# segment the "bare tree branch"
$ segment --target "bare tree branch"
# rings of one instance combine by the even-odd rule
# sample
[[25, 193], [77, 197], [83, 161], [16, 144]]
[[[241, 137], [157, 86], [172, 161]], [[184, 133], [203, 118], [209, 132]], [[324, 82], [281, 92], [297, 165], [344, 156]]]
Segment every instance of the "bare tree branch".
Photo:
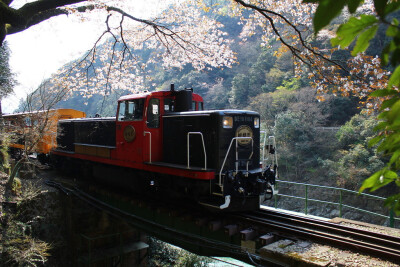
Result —
[[288, 48], [296, 58], [310, 68], [312, 67], [310, 62], [311, 58], [305, 56], [308, 61], [307, 61], [300, 55], [302, 51], [285, 41], [280, 32], [275, 25], [274, 19], [267, 14], [270, 14], [276, 16], [283, 20], [291, 29], [295, 31], [298, 37], [303, 48], [326, 61], [337, 66], [343, 70], [349, 72], [345, 67], [325, 56], [314, 49], [308, 45], [304, 39], [300, 30], [291, 22], [283, 15], [268, 9], [262, 8], [252, 4], [247, 3], [242, 0], [233, 0], [243, 6], [252, 9], [256, 11], [266, 18], [269, 22], [274, 32], [278, 37], [280, 42]]
[[13, 9], [10, 5], [12, 1], [6, 0], [8, 1], [0, 1], [0, 27], [2, 30], [0, 37], [0, 46], [6, 35], [22, 31], [32, 26], [48, 19], [52, 17], [57, 16], [62, 14], [66, 14], [66, 11], [62, 9], [62, 7], [73, 4], [81, 3], [87, 0], [40, 0], [33, 2], [28, 3], [18, 9]]

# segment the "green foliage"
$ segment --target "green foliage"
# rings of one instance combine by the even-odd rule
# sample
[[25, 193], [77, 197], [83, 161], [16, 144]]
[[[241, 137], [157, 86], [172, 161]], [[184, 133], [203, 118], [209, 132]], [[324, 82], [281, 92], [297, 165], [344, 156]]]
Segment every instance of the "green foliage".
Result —
[[12, 170], [10, 175], [9, 176], [9, 180], [8, 178], [7, 185], [11, 188], [13, 188], [15, 184], [14, 180], [16, 179], [16, 176], [23, 164], [25, 160], [24, 158], [20, 160], [15, 164], [15, 165]]
[[378, 20], [375, 16], [371, 15], [361, 15], [359, 18], [351, 17], [347, 23], [341, 25], [338, 29], [336, 33], [337, 37], [332, 39], [331, 42], [333, 46], [347, 47], [357, 38], [357, 42], [352, 52], [352, 55], [355, 56], [359, 53], [364, 51], [368, 48], [370, 40], [374, 37], [377, 31], [378, 27]]
[[36, 235], [38, 231], [35, 228], [34, 223], [39, 217], [37, 216], [33, 217], [31, 211], [35, 206], [35, 201], [39, 195], [38, 187], [31, 184], [27, 185], [20, 182], [22, 181], [17, 178], [13, 179], [13, 188], [6, 190], [6, 195], [8, 195], [8, 190], [13, 190], [18, 191], [18, 197], [13, 197], [11, 194], [9, 201], [15, 201], [19, 204], [13, 209], [9, 209], [5, 207], [6, 211], [2, 220], [2, 256], [0, 260], [0, 265], [5, 266], [43, 266], [50, 255], [51, 245], [44, 241], [38, 239]]
[[211, 85], [207, 93], [204, 97], [205, 107], [207, 109], [222, 109], [226, 108], [228, 103], [229, 103], [229, 88], [225, 86], [224, 85], [224, 80], [220, 78], [215, 84]]
[[[390, 158], [386, 166], [376, 172], [363, 182], [360, 191], [367, 189], [374, 191], [394, 181], [400, 187], [400, 180], [398, 174], [400, 170], [400, 94], [393, 87], [400, 88], [400, 37], [399, 22], [396, 18], [392, 18], [389, 22], [389, 15], [400, 9], [400, 2], [387, 0], [374, 0], [374, 4], [376, 16], [363, 14], [357, 18], [352, 17], [338, 28], [336, 38], [332, 40], [332, 45], [349, 46], [353, 41], [357, 41], [351, 55], [355, 55], [366, 50], [370, 42], [375, 37], [379, 24], [389, 25], [385, 33], [388, 38], [388, 43], [382, 51], [382, 63], [386, 65], [389, 63], [395, 68], [390, 78], [386, 89], [378, 91], [372, 94], [373, 97], [387, 97], [382, 105], [379, 117], [381, 121], [375, 129], [378, 135], [370, 141], [370, 146], [378, 144], [378, 152]], [[309, 2], [319, 3], [314, 18], [315, 33], [316, 33], [331, 22], [332, 19], [337, 16], [347, 3], [350, 13], [355, 13], [357, 8], [363, 1], [358, 0], [348, 1], [326, 0], [305, 0]], [[396, 195], [389, 198], [386, 203], [395, 208], [396, 213], [400, 214], [400, 195]], [[332, 10], [332, 14], [327, 14], [330, 7]]]
[[281, 86], [279, 86], [275, 89], [279, 90], [286, 89], [290, 91], [296, 91], [300, 89], [301, 85], [301, 83], [299, 79], [297, 78], [291, 78], [291, 79], [283, 81]]
[[249, 78], [247, 75], [243, 74], [238, 74], [233, 78], [232, 83], [232, 89], [233, 103], [238, 106], [242, 106], [247, 102], [249, 91]]
[[[311, 109], [307, 105], [303, 111], [299, 106], [304, 106], [302, 102], [290, 105], [288, 111], [277, 114], [275, 121], [274, 133], [279, 151], [279, 163], [281, 175], [287, 179], [293, 179], [295, 180], [307, 178], [311, 179], [315, 175], [319, 174], [314, 171], [318, 167], [318, 158], [322, 157], [327, 150], [321, 149], [323, 142], [327, 142], [327, 137], [318, 132], [316, 126], [324, 119], [318, 111], [310, 113], [306, 113]], [[316, 174], [311, 174], [312, 171]]]
[[41, 266], [47, 261], [47, 257], [50, 256], [48, 252], [50, 248], [49, 244], [45, 242], [39, 240], [33, 239], [27, 236], [18, 236], [12, 239], [7, 239], [4, 244], [4, 256], [8, 259], [7, 264], [9, 266]]
[[16, 83], [14, 76], [14, 75], [11, 71], [9, 64], [9, 54], [10, 52], [6, 43], [0, 47], [0, 100], [4, 97], [11, 93], [13, 90], [13, 88]]
[[375, 117], [358, 114], [340, 128], [336, 135], [337, 141], [335, 144], [335, 153], [330, 156], [331, 160], [320, 160], [329, 176], [335, 179], [338, 186], [353, 190], [355, 190], [361, 186], [363, 180], [367, 178], [385, 165], [376, 149], [368, 146], [369, 140], [371, 140], [375, 133], [373, 129], [378, 123]]
[[273, 92], [260, 94], [254, 97], [250, 98], [250, 103], [247, 107], [247, 109], [256, 111], [260, 113], [262, 119], [264, 120], [271, 126], [274, 124], [275, 118], [277, 115], [283, 112], [286, 112], [291, 104], [292, 103], [296, 102], [296, 91], [287, 90], [286, 88], [282, 88]]
[[150, 258], [149, 266], [173, 266], [175, 262], [178, 257], [178, 251], [172, 246], [157, 239], [151, 237], [150, 236], [148, 240], [149, 246], [149, 260]]
[[0, 133], [0, 169], [8, 174], [10, 169], [9, 159], [8, 148], [9, 150], [10, 137], [8, 134], [1, 132]]
[[[398, 100], [398, 96], [395, 96], [396, 101], [390, 107], [389, 111], [382, 111], [379, 117], [382, 121], [374, 128], [380, 134], [370, 141], [370, 146], [378, 144], [378, 151], [390, 158], [386, 166], [382, 169], [378, 171], [364, 182], [363, 186], [361, 187], [361, 191], [368, 188], [372, 191], [379, 189], [389, 183], [394, 182], [400, 187], [400, 181], [397, 173], [400, 169], [400, 100]], [[399, 214], [400, 210], [398, 210]]]
[[[328, 25], [331, 21], [332, 20], [340, 14], [343, 8], [344, 8], [347, 1], [345, 0], [333, 0], [335, 1], [327, 0], [304, 0], [305, 3], [318, 3], [318, 6], [314, 16], [313, 25], [314, 23], [314, 29], [315, 33], [317, 33], [324, 27]], [[354, 4], [350, 4], [348, 5], [352, 7], [352, 11], [354, 7]], [[354, 3], [354, 0], [353, 1], [349, 1], [349, 3]]]
[[263, 91], [266, 92], [272, 92], [276, 90], [282, 83], [284, 80], [285, 76], [285, 72], [279, 69], [274, 67], [275, 68], [271, 68], [269, 72], [265, 74], [265, 78], [266, 82], [265, 87], [263, 87]]
[[17, 196], [21, 194], [22, 187], [21, 180], [18, 178], [16, 177], [12, 180], [11, 185], [11, 190], [13, 194]]
[[172, 266], [189, 267], [193, 266], [198, 267], [208, 266], [212, 262], [210, 258], [196, 255], [187, 251], [171, 245], [154, 238], [150, 237], [148, 241], [149, 245], [149, 266]]
[[175, 266], [188, 267], [206, 267], [212, 262], [209, 258], [200, 256], [197, 255], [189, 252], [183, 251], [182, 250], [179, 254], [179, 258], [178, 259]]
[[326, 96], [326, 100], [320, 103], [323, 114], [326, 114], [327, 118], [326, 126], [338, 126], [343, 125], [355, 115], [355, 114], [359, 113], [359, 109], [357, 107], [358, 99], [354, 98], [354, 99], [347, 97], [343, 97], [331, 95]]
[[359, 144], [367, 145], [369, 140], [371, 139], [374, 134], [373, 128], [378, 124], [375, 118], [366, 116], [364, 115], [358, 114], [350, 118], [352, 119], [340, 128], [336, 135], [339, 142], [340, 149], [347, 149], [352, 146]]

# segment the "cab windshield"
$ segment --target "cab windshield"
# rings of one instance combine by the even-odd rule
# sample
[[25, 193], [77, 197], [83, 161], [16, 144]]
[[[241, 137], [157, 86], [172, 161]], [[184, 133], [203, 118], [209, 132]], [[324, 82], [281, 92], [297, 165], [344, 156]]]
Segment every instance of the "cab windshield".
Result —
[[143, 114], [144, 100], [143, 98], [141, 99], [127, 100], [119, 103], [118, 121], [129, 121], [142, 120], [143, 118]]

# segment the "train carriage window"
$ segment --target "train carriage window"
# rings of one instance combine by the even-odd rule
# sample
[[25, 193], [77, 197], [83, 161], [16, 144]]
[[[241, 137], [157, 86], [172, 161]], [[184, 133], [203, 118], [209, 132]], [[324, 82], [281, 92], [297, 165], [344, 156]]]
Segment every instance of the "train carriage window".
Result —
[[147, 110], [147, 127], [150, 128], [158, 128], [160, 124], [160, 100], [156, 98], [152, 98], [151, 100], [150, 98], [149, 104]]
[[131, 121], [142, 120], [143, 116], [144, 99], [135, 99], [133, 100], [129, 100], [121, 102], [120, 101], [119, 108], [118, 117], [118, 121]]

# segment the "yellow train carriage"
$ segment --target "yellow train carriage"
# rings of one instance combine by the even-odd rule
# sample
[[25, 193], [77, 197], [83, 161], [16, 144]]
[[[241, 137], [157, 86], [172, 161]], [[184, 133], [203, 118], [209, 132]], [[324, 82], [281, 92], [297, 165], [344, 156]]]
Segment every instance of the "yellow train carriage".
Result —
[[30, 153], [35, 153], [47, 155], [53, 148], [57, 146], [56, 140], [57, 128], [57, 124], [59, 120], [87, 117], [84, 112], [72, 109], [51, 109], [51, 110], [22, 113], [3, 115], [6, 132], [11, 133], [11, 138], [12, 136], [10, 147], [12, 151], [20, 153], [23, 149]]

